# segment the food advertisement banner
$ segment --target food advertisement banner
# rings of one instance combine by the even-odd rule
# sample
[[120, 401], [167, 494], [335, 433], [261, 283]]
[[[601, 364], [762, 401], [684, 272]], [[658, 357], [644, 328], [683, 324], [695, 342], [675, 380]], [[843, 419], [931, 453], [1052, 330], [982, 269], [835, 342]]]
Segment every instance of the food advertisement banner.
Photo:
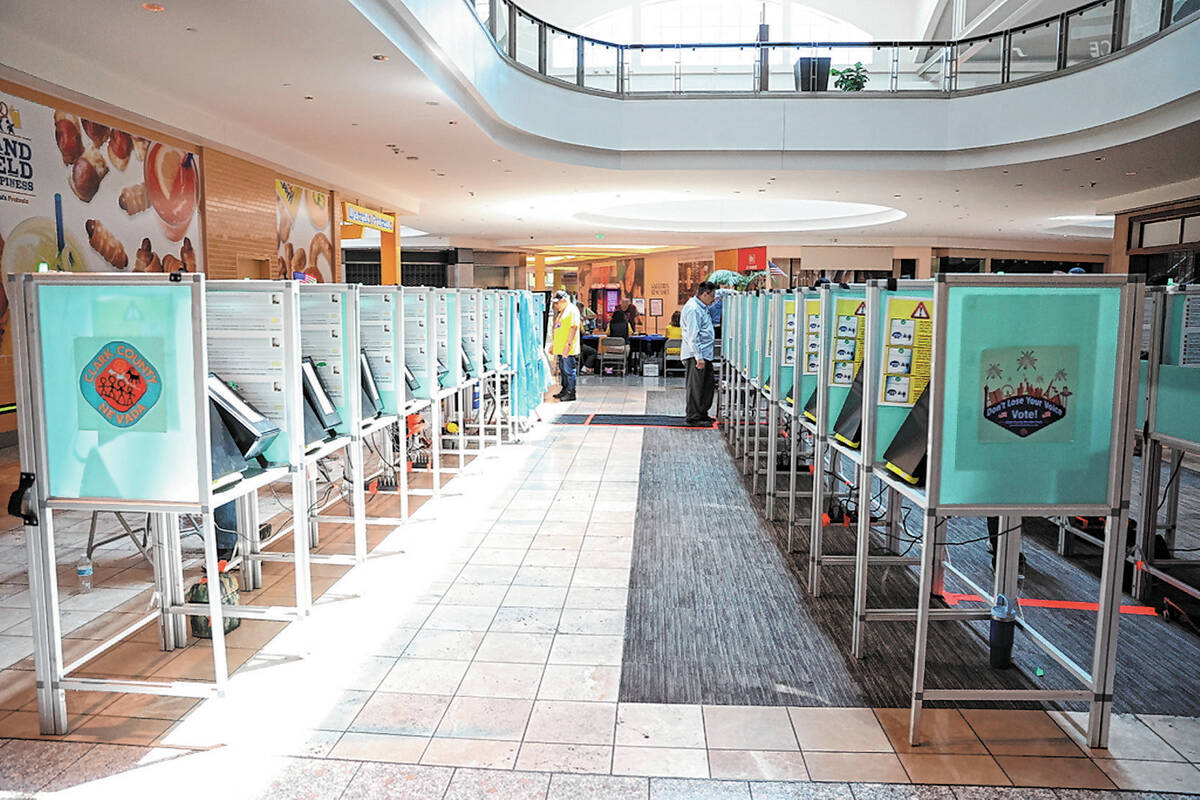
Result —
[[678, 286], [677, 299], [680, 306], [686, 303], [695, 293], [697, 286], [711, 275], [714, 270], [714, 264], [713, 260], [678, 261]]
[[[60, 270], [78, 272], [171, 272], [184, 268], [193, 272], [203, 267], [201, 219], [199, 212], [200, 168], [199, 155], [70, 113], [0, 92], [0, 268], [5, 273]], [[7, 299], [0, 310], [0, 351], [10, 353]]]
[[324, 283], [335, 283], [332, 244], [332, 211], [330, 194], [278, 179], [275, 179], [278, 252], [275, 277], [304, 279]]

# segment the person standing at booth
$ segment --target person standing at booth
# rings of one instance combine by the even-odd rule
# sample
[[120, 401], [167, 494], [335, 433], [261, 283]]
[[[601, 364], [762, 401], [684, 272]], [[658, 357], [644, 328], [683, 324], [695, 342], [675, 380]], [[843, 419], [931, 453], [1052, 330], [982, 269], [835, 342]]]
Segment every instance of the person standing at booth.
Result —
[[688, 300], [681, 313], [681, 359], [685, 364], [686, 384], [686, 421], [689, 426], [698, 427], [712, 426], [713, 420], [708, 413], [713, 401], [714, 389], [713, 367], [712, 363], [715, 340], [714, 326], [709, 310], [716, 297], [716, 285], [705, 280], [698, 285], [696, 295]]
[[571, 301], [567, 292], [561, 290], [555, 293], [553, 307], [556, 315], [553, 325], [551, 345], [551, 354], [557, 357], [560, 376], [561, 387], [555, 398], [565, 402], [574, 401], [576, 397], [576, 373], [581, 341], [581, 325], [579, 310]]

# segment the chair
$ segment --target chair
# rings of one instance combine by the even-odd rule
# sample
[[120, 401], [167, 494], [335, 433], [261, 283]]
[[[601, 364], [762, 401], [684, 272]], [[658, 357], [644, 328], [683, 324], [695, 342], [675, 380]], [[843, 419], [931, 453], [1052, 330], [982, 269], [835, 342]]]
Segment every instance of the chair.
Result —
[[625, 339], [617, 337], [603, 337], [599, 344], [600, 371], [602, 375], [606, 367], [612, 366], [615, 371], [618, 366], [622, 376], [626, 374], [629, 346]]
[[668, 339], [665, 344], [664, 355], [665, 360], [663, 374], [667, 376], [671, 375], [672, 369], [677, 369], [680, 375], [686, 376], [686, 369], [681, 358], [681, 339]]

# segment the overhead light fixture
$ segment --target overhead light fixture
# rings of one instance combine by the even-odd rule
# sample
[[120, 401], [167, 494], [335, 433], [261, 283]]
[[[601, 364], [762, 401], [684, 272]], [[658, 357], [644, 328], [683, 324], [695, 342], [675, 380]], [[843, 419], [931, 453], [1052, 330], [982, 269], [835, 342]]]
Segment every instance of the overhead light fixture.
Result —
[[314, 101], [315, 97], [311, 95], [305, 95], [303, 99], [306, 101]]
[[425, 101], [426, 106], [437, 106], [441, 104], [437, 101]]
[[389, 56], [382, 54], [374, 54], [372, 57], [373, 60], [379, 62], [385, 62], [389, 60]]
[[142, 6], [143, 9], [155, 13], [162, 12], [166, 9], [163, 5], [156, 3], [143, 3]]
[[1137, 175], [1137, 171], [1126, 171], [1125, 174], [1127, 176], [1133, 176]]

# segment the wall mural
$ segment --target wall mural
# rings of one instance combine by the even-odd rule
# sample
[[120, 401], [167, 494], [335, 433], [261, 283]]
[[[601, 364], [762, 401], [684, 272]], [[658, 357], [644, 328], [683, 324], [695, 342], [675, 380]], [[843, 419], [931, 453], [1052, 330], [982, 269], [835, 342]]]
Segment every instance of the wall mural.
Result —
[[698, 285], [714, 271], [714, 260], [696, 260], [692, 261], [678, 261], [678, 303], [681, 307], [694, 295]]
[[293, 278], [329, 283], [335, 282], [332, 247], [332, 209], [329, 193], [303, 187], [280, 179], [275, 179], [278, 255], [274, 274], [279, 278]]
[[[200, 163], [199, 155], [74, 114], [0, 92], [0, 270], [7, 274], [40, 270], [84, 272], [149, 272], [196, 271], [203, 266], [201, 223], [199, 211]], [[8, 303], [0, 288], [0, 352], [11, 353], [8, 335]]]

